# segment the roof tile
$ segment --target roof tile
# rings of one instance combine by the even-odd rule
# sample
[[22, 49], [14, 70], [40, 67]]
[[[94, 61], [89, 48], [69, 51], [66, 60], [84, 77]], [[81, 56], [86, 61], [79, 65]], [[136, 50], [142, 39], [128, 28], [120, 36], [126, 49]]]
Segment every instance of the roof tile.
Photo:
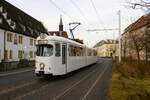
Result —
[[[0, 19], [1, 17], [3, 22], [4, 23], [0, 24], [0, 28], [7, 30], [16, 32], [22, 34], [27, 35], [32, 37], [36, 37], [40, 34], [38, 33], [47, 33], [47, 30], [46, 29], [41, 22], [32, 17], [24, 12], [18, 8], [17, 8], [11, 4], [7, 2], [4, 0], [0, 0]], [[33, 30], [37, 30], [38, 31], [33, 31]]]

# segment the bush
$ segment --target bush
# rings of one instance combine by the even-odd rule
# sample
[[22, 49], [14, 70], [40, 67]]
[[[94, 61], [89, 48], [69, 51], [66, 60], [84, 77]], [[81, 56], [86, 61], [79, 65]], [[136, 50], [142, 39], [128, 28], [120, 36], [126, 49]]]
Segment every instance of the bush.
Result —
[[120, 73], [123, 77], [130, 78], [128, 77], [140, 78], [149, 77], [150, 75], [150, 62], [143, 62], [145, 61], [138, 63], [136, 62], [138, 61], [124, 61], [120, 63], [116, 62], [114, 62], [113, 67], [114, 71], [116, 71]]
[[127, 60], [129, 61], [124, 61], [120, 63], [114, 61], [113, 66], [113, 72], [112, 79], [109, 91], [109, 96], [108, 100], [149, 100], [150, 96], [150, 66], [150, 62], [145, 62], [143, 61], [139, 63], [136, 62], [138, 61], [133, 61]]

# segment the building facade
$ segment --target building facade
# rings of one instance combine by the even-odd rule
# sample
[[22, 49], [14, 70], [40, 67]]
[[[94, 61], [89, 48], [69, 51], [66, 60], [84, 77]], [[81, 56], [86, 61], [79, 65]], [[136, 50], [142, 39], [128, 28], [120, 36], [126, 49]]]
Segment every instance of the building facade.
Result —
[[101, 57], [114, 57], [114, 58], [118, 56], [118, 41], [109, 39], [107, 40], [103, 40], [98, 43], [93, 47], [96, 48], [97, 52], [97, 55]]
[[142, 60], [150, 60], [150, 14], [146, 14], [148, 15], [145, 15], [141, 17], [136, 21], [130, 25], [125, 29], [121, 39], [122, 39], [122, 57], [124, 58], [128, 58]]
[[5, 67], [10, 67], [4, 69], [10, 69], [16, 67], [20, 60], [25, 59], [30, 60], [28, 61], [33, 61], [35, 57], [36, 48], [35, 44], [35, 40], [37, 36], [38, 36], [42, 33], [46, 33], [47, 35], [47, 31], [45, 28], [42, 23], [32, 17], [4, 0], [0, 0], [0, 59], [1, 67], [0, 69], [2, 69]]

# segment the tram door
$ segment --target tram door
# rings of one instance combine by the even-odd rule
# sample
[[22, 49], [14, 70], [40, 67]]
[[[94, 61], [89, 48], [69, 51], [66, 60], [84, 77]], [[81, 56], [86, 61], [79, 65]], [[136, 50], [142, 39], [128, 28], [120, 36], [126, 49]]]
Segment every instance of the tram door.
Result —
[[67, 71], [67, 47], [64, 43], [62, 46], [62, 65], [63, 63], [66, 67], [66, 73]]

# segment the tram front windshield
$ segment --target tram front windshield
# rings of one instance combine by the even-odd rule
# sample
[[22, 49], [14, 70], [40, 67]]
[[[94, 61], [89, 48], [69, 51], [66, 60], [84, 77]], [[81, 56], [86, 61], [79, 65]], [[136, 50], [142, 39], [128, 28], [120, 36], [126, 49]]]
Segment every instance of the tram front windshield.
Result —
[[37, 46], [37, 50], [36, 54], [37, 56], [41, 56], [48, 57], [53, 55], [53, 46], [51, 45], [37, 45], [36, 48]]

